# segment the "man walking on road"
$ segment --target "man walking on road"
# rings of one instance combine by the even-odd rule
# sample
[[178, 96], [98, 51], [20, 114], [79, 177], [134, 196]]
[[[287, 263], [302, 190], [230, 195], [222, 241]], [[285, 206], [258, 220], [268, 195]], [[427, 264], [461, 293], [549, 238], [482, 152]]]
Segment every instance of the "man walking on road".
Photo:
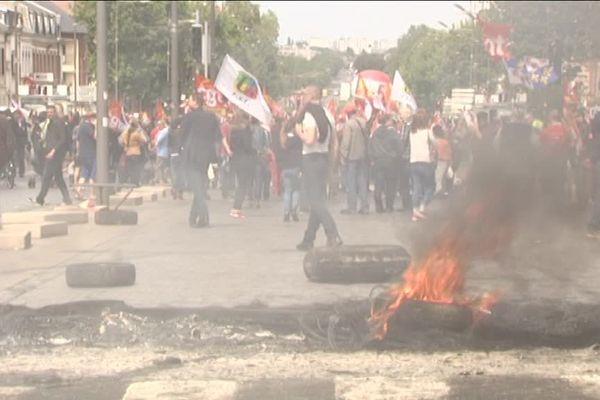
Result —
[[62, 194], [64, 203], [68, 205], [73, 204], [63, 177], [62, 167], [68, 148], [67, 128], [63, 116], [62, 106], [60, 104], [47, 106], [47, 121], [45, 127], [42, 131], [42, 142], [45, 155], [45, 164], [42, 177], [42, 184], [40, 192], [35, 200], [38, 205], [44, 205], [45, 199], [53, 179], [60, 190]]
[[342, 242], [338, 232], [336, 224], [327, 208], [326, 199], [326, 190], [328, 174], [330, 141], [335, 139], [333, 133], [334, 122], [320, 103], [321, 92], [318, 87], [312, 86], [305, 89], [303, 100], [304, 107], [298, 118], [295, 133], [303, 143], [302, 153], [303, 157], [302, 163], [307, 195], [310, 206], [310, 214], [303, 241], [297, 246], [298, 250], [305, 251], [311, 249], [314, 245], [317, 231], [322, 224], [327, 238], [327, 245], [331, 247], [340, 246]]
[[182, 140], [183, 146], [182, 159], [188, 182], [194, 195], [189, 217], [189, 223], [192, 228], [209, 227], [209, 214], [206, 202], [207, 192], [207, 172], [209, 164], [216, 158], [216, 147], [222, 136], [220, 130], [220, 124], [215, 114], [202, 110], [203, 99], [195, 94], [190, 97], [189, 105], [192, 110], [183, 117], [182, 124]]

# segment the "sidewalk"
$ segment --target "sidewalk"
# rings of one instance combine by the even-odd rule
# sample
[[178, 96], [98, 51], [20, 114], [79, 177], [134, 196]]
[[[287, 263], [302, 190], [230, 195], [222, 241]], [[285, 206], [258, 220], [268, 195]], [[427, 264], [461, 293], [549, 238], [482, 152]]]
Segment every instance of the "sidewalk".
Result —
[[[356, 285], [350, 286], [317, 284], [309, 282], [304, 275], [302, 265], [304, 254], [294, 248], [303, 236], [307, 215], [302, 216], [302, 222], [283, 224], [280, 201], [271, 201], [263, 204], [263, 209], [247, 210], [246, 220], [234, 220], [228, 216], [230, 201], [214, 200], [209, 202], [212, 227], [207, 229], [190, 229], [187, 224], [189, 200], [181, 202], [166, 199], [155, 203], [147, 203], [139, 207], [139, 225], [126, 227], [86, 225], [71, 226], [69, 236], [40, 241], [28, 251], [4, 252], [0, 264], [0, 303], [18, 304], [36, 308], [48, 305], [91, 300], [121, 300], [134, 307], [184, 307], [197, 308], [214, 306], [227, 307], [263, 304], [272, 307], [281, 307], [336, 302], [349, 299], [365, 299], [373, 285]], [[105, 289], [73, 289], [66, 286], [63, 266], [72, 263], [93, 261], [123, 261], [135, 263], [137, 271], [137, 282], [131, 287]], [[346, 244], [395, 244], [397, 225], [402, 225], [408, 219], [405, 214], [341, 217], [337, 206], [332, 209]], [[326, 239], [320, 232], [316, 245], [323, 245]], [[218, 192], [210, 192], [214, 199], [218, 198]]]

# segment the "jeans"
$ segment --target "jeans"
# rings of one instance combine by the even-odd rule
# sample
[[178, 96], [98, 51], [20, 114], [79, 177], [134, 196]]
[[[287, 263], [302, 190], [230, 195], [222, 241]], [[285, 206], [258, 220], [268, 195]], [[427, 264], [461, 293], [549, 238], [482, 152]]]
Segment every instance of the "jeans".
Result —
[[187, 171], [187, 179], [194, 196], [191, 207], [189, 217], [189, 223], [192, 225], [209, 225], [209, 213], [206, 200], [207, 165], [203, 168], [189, 168]]
[[182, 163], [181, 156], [178, 154], [174, 155], [171, 155], [170, 162], [171, 166], [170, 171], [171, 169], [171, 178], [173, 189], [183, 191], [187, 187], [185, 173]]
[[385, 192], [385, 209], [389, 211], [394, 211], [394, 202], [396, 190], [396, 180], [397, 182], [396, 172], [394, 168], [394, 159], [382, 159], [380, 160], [375, 160], [373, 167], [373, 173], [375, 189], [374, 194], [376, 209], [379, 212], [383, 211], [383, 205], [382, 196]]
[[327, 208], [326, 199], [326, 190], [329, 164], [327, 154], [310, 154], [303, 156], [303, 174], [306, 186], [306, 192], [310, 207], [310, 213], [303, 241], [305, 243], [313, 243], [316, 238], [316, 233], [322, 224], [328, 240], [336, 240], [339, 236], [335, 222], [332, 217]]
[[256, 174], [254, 180], [254, 200], [258, 201], [265, 200], [269, 200], [270, 194], [271, 174], [268, 163], [260, 158], [256, 163]]
[[284, 214], [285, 215], [292, 213], [297, 213], [300, 193], [300, 168], [293, 168], [291, 169], [285, 169], [281, 171], [281, 177], [283, 184], [283, 192]]
[[412, 204], [414, 209], [428, 205], [432, 198], [435, 188], [435, 183], [434, 170], [432, 164], [423, 162], [410, 163], [410, 173], [412, 184]]
[[397, 170], [397, 184], [396, 184], [402, 203], [403, 210], [408, 210], [412, 209], [411, 189], [410, 184], [410, 171], [408, 159], [400, 158], [395, 159], [395, 167]]
[[360, 211], [366, 211], [369, 209], [368, 200], [368, 165], [367, 160], [363, 159], [364, 160], [349, 161], [347, 164], [347, 200], [348, 210], [353, 211], [357, 211], [357, 198], [360, 199]]
[[62, 165], [64, 160], [65, 154], [61, 154], [57, 152], [52, 159], [45, 159], [44, 168], [42, 176], [42, 183], [39, 195], [37, 197], [37, 203], [43, 204], [53, 179], [61, 192], [64, 202], [70, 204], [71, 200], [62, 172]]
[[243, 202], [250, 192], [251, 191], [256, 169], [256, 159], [254, 156], [242, 155], [232, 161], [236, 174], [237, 180], [237, 184], [234, 201], [233, 209], [238, 210], [242, 209]]
[[435, 171], [435, 193], [441, 193], [446, 190], [445, 179], [448, 171], [449, 165], [449, 161], [438, 160]]

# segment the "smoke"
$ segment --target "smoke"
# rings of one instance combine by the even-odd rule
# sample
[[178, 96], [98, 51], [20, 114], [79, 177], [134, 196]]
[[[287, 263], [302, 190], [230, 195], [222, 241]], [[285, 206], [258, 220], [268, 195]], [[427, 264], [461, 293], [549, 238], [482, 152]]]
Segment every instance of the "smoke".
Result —
[[437, 248], [450, 242], [459, 250], [462, 264], [471, 270], [467, 276], [467, 285], [472, 286], [485, 281], [489, 285], [495, 281], [508, 296], [556, 297], [559, 291], [582, 292], [575, 289], [582, 284], [581, 280], [595, 265], [600, 253], [590, 241], [584, 237], [582, 230], [585, 215], [581, 210], [567, 206], [563, 192], [551, 189], [564, 186], [565, 175], [556, 174], [555, 181], [548, 181], [547, 173], [543, 188], [540, 184], [540, 177], [547, 165], [540, 161], [539, 150], [534, 147], [528, 124], [510, 123], [503, 129], [502, 134], [493, 145], [489, 143], [475, 149], [472, 167], [468, 180], [446, 201], [434, 201], [432, 212], [428, 221], [410, 230], [413, 259], [417, 263]]

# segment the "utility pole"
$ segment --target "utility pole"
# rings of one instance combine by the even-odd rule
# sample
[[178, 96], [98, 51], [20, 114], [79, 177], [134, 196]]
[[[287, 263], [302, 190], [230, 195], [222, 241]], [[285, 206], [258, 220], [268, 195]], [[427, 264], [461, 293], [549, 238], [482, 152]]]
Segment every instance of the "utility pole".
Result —
[[119, 2], [115, 0], [114, 4], [115, 10], [115, 74], [114, 78], [115, 96], [115, 100], [118, 100], [119, 96], [118, 82], [119, 76]]
[[210, 0], [210, 14], [209, 23], [207, 29], [207, 38], [206, 42], [207, 44], [206, 55], [207, 53], [206, 61], [207, 65], [207, 69], [210, 74], [210, 79], [214, 81], [216, 76], [212, 63], [212, 53], [214, 33], [215, 31], [216, 19], [215, 0]]
[[178, 76], [178, 46], [177, 35], [178, 13], [177, 1], [171, 1], [171, 50], [170, 54], [171, 58], [171, 100], [172, 105], [171, 110], [171, 121], [177, 118], [179, 105]]
[[[96, 125], [97, 133], [97, 148], [96, 152], [97, 162], [97, 182], [101, 184], [109, 183], [108, 164], [108, 142], [107, 87], [107, 22], [106, 1], [97, 1], [96, 14], [96, 34], [97, 56], [97, 66], [96, 70], [97, 80], [97, 121]], [[101, 204], [107, 204], [109, 192], [106, 190], [100, 190], [100, 200]]]

